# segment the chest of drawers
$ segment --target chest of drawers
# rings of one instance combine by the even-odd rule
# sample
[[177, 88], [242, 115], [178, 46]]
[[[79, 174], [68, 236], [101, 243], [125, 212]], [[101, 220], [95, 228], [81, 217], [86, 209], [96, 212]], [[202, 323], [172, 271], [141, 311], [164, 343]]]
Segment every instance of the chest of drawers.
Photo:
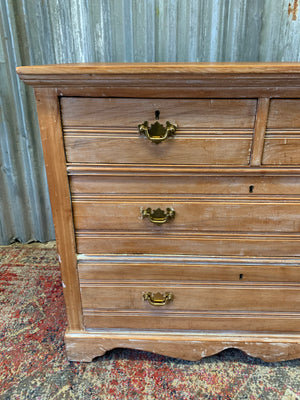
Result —
[[230, 347], [236, 347], [252, 355], [270, 361], [300, 357], [300, 64], [254, 64], [85, 64], [21, 67], [17, 69], [21, 79], [35, 88], [36, 99], [68, 318], [68, 328], [65, 337], [69, 359], [89, 361], [115, 347], [127, 347], [145, 350], [190, 360], [196, 360]]

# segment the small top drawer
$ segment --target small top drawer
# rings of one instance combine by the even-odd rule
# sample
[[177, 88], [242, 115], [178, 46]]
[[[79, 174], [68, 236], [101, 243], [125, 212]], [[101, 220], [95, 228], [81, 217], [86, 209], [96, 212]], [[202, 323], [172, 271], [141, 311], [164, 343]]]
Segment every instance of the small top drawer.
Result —
[[282, 130], [293, 129], [300, 130], [300, 99], [271, 99], [268, 119], [267, 126], [267, 130], [278, 129]]
[[[256, 99], [146, 99], [112, 98], [81, 98], [63, 97], [61, 101], [62, 117], [67, 161], [76, 163], [143, 164], [229, 165], [248, 165], [250, 155], [257, 103]], [[175, 134], [158, 144], [153, 142], [139, 132], [138, 126], [148, 120], [149, 126], [155, 122], [157, 118], [165, 128], [167, 121], [177, 126]]]
[[272, 99], [271, 98], [264, 145], [264, 150], [262, 164], [267, 165], [300, 165], [300, 99]]

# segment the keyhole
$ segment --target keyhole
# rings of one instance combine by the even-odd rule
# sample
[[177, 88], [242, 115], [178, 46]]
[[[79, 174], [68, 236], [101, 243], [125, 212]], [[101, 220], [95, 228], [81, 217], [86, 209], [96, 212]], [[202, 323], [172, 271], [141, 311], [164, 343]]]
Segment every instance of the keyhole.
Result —
[[239, 277], [240, 280], [243, 279], [243, 274], [240, 274]]
[[158, 120], [159, 120], [160, 112], [161, 111], [157, 110], [155, 112], [155, 119]]
[[253, 193], [254, 187], [254, 185], [250, 185], [249, 188], [249, 193]]

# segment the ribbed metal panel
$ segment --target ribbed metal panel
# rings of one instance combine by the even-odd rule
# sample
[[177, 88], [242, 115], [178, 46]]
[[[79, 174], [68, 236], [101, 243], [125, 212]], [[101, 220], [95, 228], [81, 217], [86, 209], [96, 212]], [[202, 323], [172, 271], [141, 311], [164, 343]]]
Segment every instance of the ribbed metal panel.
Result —
[[16, 65], [24, 65], [75, 62], [142, 62], [165, 61], [173, 62], [196, 61], [300, 61], [300, 26], [296, 8], [297, 1], [287, 0], [99, 0], [1, 0], [0, 5], [1, 18], [0, 69], [0, 127], [1, 131], [0, 168], [0, 243], [5, 244], [17, 240], [24, 242], [33, 240], [46, 241], [54, 238], [54, 234], [36, 113], [32, 89], [24, 86], [14, 73]]

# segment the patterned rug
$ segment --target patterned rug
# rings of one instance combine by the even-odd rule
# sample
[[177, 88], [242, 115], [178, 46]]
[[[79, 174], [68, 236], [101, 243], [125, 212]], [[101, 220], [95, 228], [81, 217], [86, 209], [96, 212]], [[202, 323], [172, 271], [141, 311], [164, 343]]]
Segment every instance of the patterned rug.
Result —
[[66, 318], [57, 255], [55, 245], [51, 244], [15, 245], [0, 247], [0, 346], [1, 350], [0, 369], [0, 399], [15, 400], [31, 399], [52, 400], [72, 399], [143, 400], [190, 400], [194, 399], [227, 400], [247, 399], [252, 400], [277, 399], [292, 400], [300, 399], [300, 360], [275, 363], [265, 363], [258, 359], [252, 358], [237, 350], [231, 349], [197, 362], [184, 361], [144, 352], [125, 349], [114, 349], [90, 363], [69, 362], [66, 357], [63, 336], [66, 326]]

